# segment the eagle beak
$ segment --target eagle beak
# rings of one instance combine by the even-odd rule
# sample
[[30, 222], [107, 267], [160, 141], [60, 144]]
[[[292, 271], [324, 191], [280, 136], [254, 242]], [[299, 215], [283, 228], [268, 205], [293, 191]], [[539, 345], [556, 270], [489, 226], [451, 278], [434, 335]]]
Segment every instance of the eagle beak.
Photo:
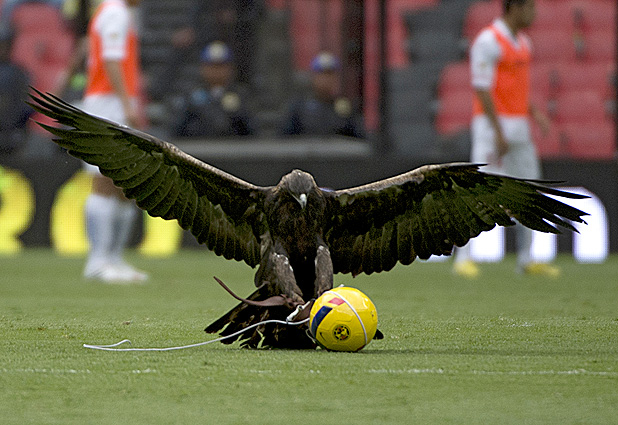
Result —
[[299, 196], [298, 201], [300, 204], [302, 209], [304, 209], [306, 207], [307, 201], [307, 195], [303, 193]]

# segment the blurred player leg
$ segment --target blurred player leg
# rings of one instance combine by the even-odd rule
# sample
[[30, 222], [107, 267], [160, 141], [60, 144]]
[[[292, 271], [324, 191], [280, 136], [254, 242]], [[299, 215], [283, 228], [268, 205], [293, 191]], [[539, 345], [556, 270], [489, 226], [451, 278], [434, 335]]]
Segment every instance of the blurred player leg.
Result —
[[129, 281], [143, 281], [147, 279], [148, 275], [142, 271], [136, 269], [124, 261], [123, 254], [129, 242], [130, 237], [136, 218], [140, 215], [133, 202], [123, 200], [119, 200], [115, 213], [115, 222], [114, 237], [111, 249], [110, 257], [112, 264], [118, 271], [120, 276]]
[[478, 266], [471, 258], [471, 253], [470, 242], [464, 246], [460, 248], [455, 248], [454, 262], [453, 267], [453, 271], [455, 274], [468, 279], [474, 279], [478, 277], [480, 273], [480, 270]]
[[108, 271], [110, 262], [110, 255], [112, 250], [114, 221], [114, 211], [118, 202], [117, 198], [113, 196], [104, 196], [99, 194], [93, 193], [88, 198], [86, 202], [86, 212], [87, 232], [90, 245], [90, 249], [84, 271], [84, 277], [91, 279], [95, 279], [106, 280], [111, 278]]

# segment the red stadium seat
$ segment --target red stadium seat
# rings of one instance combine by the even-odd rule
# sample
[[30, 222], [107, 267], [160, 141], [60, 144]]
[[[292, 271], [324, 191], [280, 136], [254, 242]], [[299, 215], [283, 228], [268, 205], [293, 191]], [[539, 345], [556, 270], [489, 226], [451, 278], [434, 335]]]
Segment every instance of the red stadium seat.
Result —
[[615, 69], [615, 65], [610, 63], [595, 63], [568, 62], [564, 63], [560, 63], [556, 65], [558, 89], [561, 94], [570, 91], [593, 91], [601, 95], [605, 99], [610, 98], [612, 89], [611, 84], [612, 76]]
[[470, 66], [468, 62], [462, 61], [448, 64], [442, 71], [438, 83], [438, 97], [444, 97], [453, 92], [470, 89], [471, 82], [470, 71]]
[[546, 30], [539, 29], [529, 34], [532, 40], [534, 61], [539, 62], [573, 61], [577, 59], [576, 51], [572, 33], [565, 30]]
[[75, 51], [75, 40], [73, 34], [66, 32], [53, 35], [53, 42], [49, 44], [44, 57], [45, 65], [60, 67], [64, 67], [68, 66]]
[[11, 54], [11, 58], [13, 62], [21, 66], [31, 73], [36, 71], [37, 68], [43, 59], [48, 44], [47, 41], [47, 37], [34, 33], [27, 33], [25, 34], [17, 34], [13, 42]]
[[456, 133], [469, 128], [472, 115], [473, 96], [474, 96], [472, 89], [449, 92], [447, 96], [439, 99], [439, 108], [436, 117], [436, 128], [438, 133], [442, 135], [447, 135]]
[[555, 67], [553, 64], [545, 62], [537, 63], [533, 62], [532, 64], [530, 76], [531, 92], [532, 95], [543, 96], [545, 99], [554, 97], [556, 85], [556, 74]]
[[[313, 57], [322, 49], [329, 50], [340, 56], [341, 36], [338, 23], [342, 16], [342, 6], [340, 2], [333, 0], [306, 0], [290, 2], [290, 29], [294, 52], [294, 64], [296, 69], [307, 70]], [[322, 24], [326, 27], [322, 28], [320, 23], [323, 19], [322, 13], [329, 19]]]
[[538, 108], [546, 114], [550, 115], [550, 108], [551, 102], [553, 98], [546, 94], [539, 91], [531, 91], [530, 95], [529, 102]]
[[581, 17], [578, 28], [582, 30], [586, 33], [593, 31], [604, 30], [610, 30], [616, 27], [616, 5], [614, 0], [599, 0], [595, 1], [585, 0], [571, 0], [570, 6], [574, 16], [579, 13]]
[[[294, 52], [294, 65], [296, 69], [303, 70], [308, 69], [311, 59], [322, 49], [327, 49], [341, 56], [342, 35], [341, 26], [343, 20], [344, 2], [340, 0], [293, 0], [288, 2], [290, 9], [290, 31], [292, 39]], [[405, 46], [406, 31], [403, 19], [403, 13], [407, 11], [436, 5], [439, 0], [390, 0], [387, 4], [387, 47], [388, 67], [401, 67], [406, 65], [408, 61]], [[366, 16], [365, 36], [366, 45], [370, 45], [369, 40], [378, 40], [377, 10], [377, 0], [368, 3], [365, 10]]]
[[586, 60], [593, 62], [615, 62], [616, 58], [616, 51], [617, 47], [616, 42], [616, 34], [615, 29], [593, 31], [586, 34], [584, 39], [585, 41], [585, 52]]
[[555, 114], [554, 118], [557, 123], [561, 124], [594, 124], [606, 122], [608, 119], [603, 100], [600, 94], [593, 91], [569, 91], [557, 97]]
[[565, 156], [566, 154], [564, 145], [566, 144], [563, 135], [556, 126], [552, 126], [548, 134], [543, 134], [538, 125], [532, 124], [532, 137], [537, 150], [538, 155], [543, 159], [556, 158]]
[[387, 62], [389, 67], [402, 67], [408, 64], [408, 55], [405, 48], [407, 33], [404, 21], [404, 14], [412, 10], [431, 7], [437, 4], [439, 0], [391, 0], [386, 3], [387, 11], [387, 20], [386, 25], [388, 29], [387, 34]]
[[266, 0], [266, 5], [271, 9], [280, 10], [284, 10], [286, 5], [286, 0]]
[[464, 37], [471, 41], [475, 38], [482, 29], [492, 23], [494, 19], [501, 15], [502, 9], [500, 2], [492, 1], [494, 2], [484, 2], [480, 1], [472, 4], [467, 11], [464, 21], [463, 33]]
[[614, 124], [610, 122], [605, 122], [607, 123], [590, 125], [582, 124], [569, 124], [564, 126], [563, 130], [567, 143], [568, 151], [573, 158], [584, 159], [613, 159], [616, 155], [616, 150], [615, 137], [616, 133]]
[[572, 32], [574, 28], [574, 16], [570, 4], [566, 1], [561, 0], [557, 1], [536, 1], [536, 16], [534, 21], [530, 30], [533, 31], [539, 28], [546, 30], [559, 30]]
[[12, 23], [16, 32], [19, 33], [29, 32], [38, 33], [47, 33], [65, 29], [65, 23], [60, 12], [56, 7], [43, 3], [24, 3], [15, 7], [12, 16]]
[[40, 71], [35, 74], [33, 83], [35, 87], [39, 90], [44, 91], [54, 91], [57, 87], [60, 80], [61, 75], [66, 68], [66, 66], [62, 64], [58, 65], [48, 65], [41, 67]]
[[53, 90], [60, 74], [69, 64], [74, 46], [74, 38], [69, 32], [57, 31], [49, 33], [25, 31], [17, 34], [12, 46], [11, 57], [14, 62], [20, 65], [30, 73], [33, 86], [40, 90], [45, 91]]

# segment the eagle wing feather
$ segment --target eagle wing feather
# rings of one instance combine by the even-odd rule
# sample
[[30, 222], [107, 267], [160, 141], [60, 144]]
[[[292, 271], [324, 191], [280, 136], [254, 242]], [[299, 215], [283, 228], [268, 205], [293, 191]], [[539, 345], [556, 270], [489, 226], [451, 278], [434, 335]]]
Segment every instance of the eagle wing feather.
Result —
[[200, 243], [204, 243], [217, 254], [226, 258], [245, 262], [253, 267], [260, 263], [260, 247], [258, 236], [264, 219], [261, 206], [269, 188], [255, 186], [186, 154], [173, 145], [142, 132], [88, 114], [54, 96], [36, 91], [38, 97], [32, 96], [34, 109], [56, 120], [63, 128], [39, 124], [60, 139], [54, 141], [66, 149], [70, 154], [98, 167], [103, 175], [110, 177], [124, 192], [127, 197], [136, 201], [137, 205], [151, 215], [169, 220], [176, 219], [182, 228], [191, 232]]
[[397, 176], [354, 188], [323, 192], [329, 201], [329, 222], [325, 229], [325, 240], [329, 244], [335, 272], [358, 274], [390, 270], [398, 262], [407, 265], [417, 258], [426, 259], [433, 255], [450, 255], [454, 246], [462, 246], [482, 232], [490, 230], [496, 226], [512, 226], [517, 221], [530, 228], [544, 232], [561, 233], [557, 226], [576, 231], [571, 222], [583, 223], [584, 212], [546, 195], [577, 199], [586, 197], [546, 186], [543, 182], [519, 179], [481, 172], [477, 164], [453, 163], [440, 165], [428, 165]]

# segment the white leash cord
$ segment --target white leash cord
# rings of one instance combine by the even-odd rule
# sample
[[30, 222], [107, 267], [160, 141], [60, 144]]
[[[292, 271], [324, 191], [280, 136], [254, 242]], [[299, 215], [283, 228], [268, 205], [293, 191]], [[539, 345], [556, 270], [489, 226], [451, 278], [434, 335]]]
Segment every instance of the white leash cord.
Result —
[[106, 351], [138, 351], [142, 352], [147, 351], [167, 351], [178, 350], [197, 347], [217, 342], [234, 337], [260, 325], [274, 323], [295, 326], [303, 324], [309, 321], [309, 318], [297, 322], [293, 322], [289, 320], [298, 310], [290, 315], [286, 321], [278, 320], [267, 320], [249, 326], [232, 334], [208, 341], [181, 346], [158, 348], [115, 348], [126, 343], [132, 344], [130, 340], [126, 339], [110, 345], [99, 345], [83, 344], [84, 348]]

